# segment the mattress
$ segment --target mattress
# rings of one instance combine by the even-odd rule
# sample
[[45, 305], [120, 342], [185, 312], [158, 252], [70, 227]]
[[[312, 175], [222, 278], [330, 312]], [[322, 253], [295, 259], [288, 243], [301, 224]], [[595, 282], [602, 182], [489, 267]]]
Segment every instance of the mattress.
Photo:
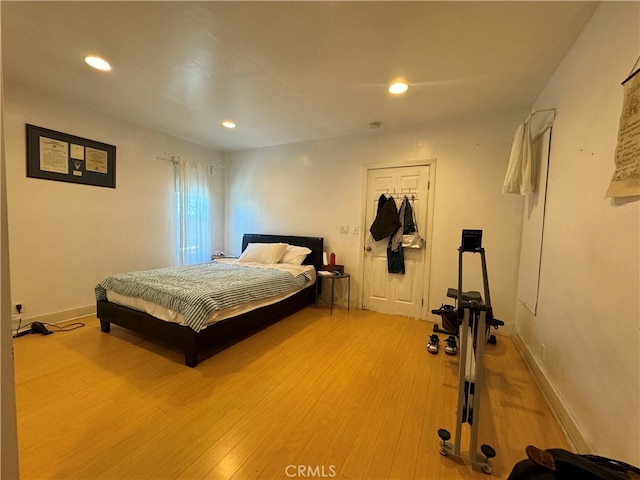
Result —
[[[105, 298], [111, 302], [147, 313], [161, 320], [188, 326], [198, 331], [216, 322], [265, 306], [279, 302], [314, 284], [316, 280], [315, 268], [311, 265], [240, 263], [234, 259], [225, 259], [197, 266], [180, 267], [122, 274], [107, 278], [96, 287], [96, 299]], [[258, 283], [245, 284], [241, 278], [245, 276]], [[165, 286], [165, 275], [177, 284]], [[221, 272], [224, 279], [221, 285], [219, 280], [214, 280]]]

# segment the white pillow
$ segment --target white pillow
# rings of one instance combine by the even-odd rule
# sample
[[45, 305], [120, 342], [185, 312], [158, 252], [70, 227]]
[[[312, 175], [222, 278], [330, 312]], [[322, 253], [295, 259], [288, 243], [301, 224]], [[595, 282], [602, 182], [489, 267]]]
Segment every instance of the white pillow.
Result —
[[249, 243], [244, 251], [239, 258], [237, 262], [255, 262], [265, 264], [278, 264], [286, 249], [287, 245], [286, 243]]
[[301, 265], [304, 261], [307, 256], [311, 251], [309, 248], [296, 246], [292, 245], [288, 245], [279, 263], [283, 263], [297, 265]]

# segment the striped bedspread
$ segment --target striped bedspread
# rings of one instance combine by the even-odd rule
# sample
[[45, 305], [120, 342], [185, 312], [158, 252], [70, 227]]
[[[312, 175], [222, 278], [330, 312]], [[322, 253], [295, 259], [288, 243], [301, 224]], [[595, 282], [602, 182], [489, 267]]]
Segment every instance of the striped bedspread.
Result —
[[308, 273], [293, 276], [292, 272], [268, 268], [260, 268], [212, 262], [194, 265], [124, 273], [108, 277], [95, 287], [96, 300], [107, 299], [107, 290], [128, 296], [141, 298], [182, 314], [186, 324], [196, 331], [200, 331], [209, 315], [214, 311], [239, 305], [246, 302], [263, 299], [302, 288], [311, 279]]

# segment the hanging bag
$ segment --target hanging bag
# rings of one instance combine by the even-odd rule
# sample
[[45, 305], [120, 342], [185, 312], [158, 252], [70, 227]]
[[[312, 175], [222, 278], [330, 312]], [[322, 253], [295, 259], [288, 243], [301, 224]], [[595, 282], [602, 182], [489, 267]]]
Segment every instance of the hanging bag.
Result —
[[423, 238], [417, 232], [413, 232], [415, 233], [403, 235], [402, 248], [408, 248], [419, 249], [423, 247], [425, 242]]

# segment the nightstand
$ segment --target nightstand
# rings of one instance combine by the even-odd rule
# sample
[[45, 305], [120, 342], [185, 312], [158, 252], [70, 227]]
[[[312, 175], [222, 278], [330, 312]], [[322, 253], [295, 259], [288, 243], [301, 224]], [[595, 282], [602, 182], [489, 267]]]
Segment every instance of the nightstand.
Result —
[[332, 271], [324, 270], [320, 270], [316, 273], [318, 273], [316, 283], [316, 297], [315, 306], [317, 307], [318, 296], [319, 294], [320, 283], [323, 279], [327, 279], [331, 281], [331, 289], [330, 312], [331, 316], [333, 311], [334, 303], [334, 289], [336, 280], [347, 280], [347, 291], [348, 295], [347, 308], [348, 312], [350, 309], [350, 274], [344, 272], [336, 269]]
[[211, 255], [211, 260], [224, 259], [237, 259], [240, 257], [236, 256], [217, 255]]

